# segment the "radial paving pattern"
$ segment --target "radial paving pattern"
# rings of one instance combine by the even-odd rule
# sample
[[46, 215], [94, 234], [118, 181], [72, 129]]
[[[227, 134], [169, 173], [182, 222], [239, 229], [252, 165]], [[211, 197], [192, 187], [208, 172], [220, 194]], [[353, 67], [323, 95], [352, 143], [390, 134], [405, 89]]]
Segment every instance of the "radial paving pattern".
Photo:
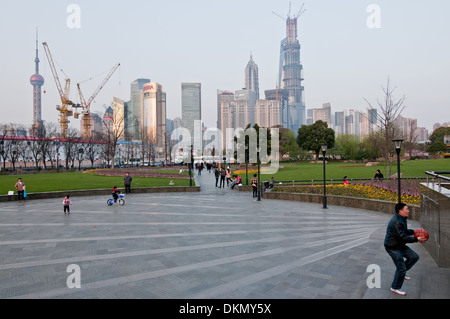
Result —
[[[63, 215], [61, 200], [38, 200], [21, 203], [12, 202], [0, 204], [0, 298], [316, 298], [361, 298], [367, 289], [366, 280], [366, 269], [380, 251], [381, 241], [372, 239], [383, 233], [390, 215], [340, 207], [331, 207], [325, 210], [316, 204], [269, 200], [256, 201], [247, 193], [212, 187], [212, 176], [201, 176], [202, 189], [201, 193], [181, 194], [139, 194], [126, 196], [126, 206], [107, 207], [104, 197], [85, 197], [73, 198], [72, 215]], [[68, 265], [79, 265], [81, 288], [67, 288], [67, 281], [72, 272], [68, 272]]]

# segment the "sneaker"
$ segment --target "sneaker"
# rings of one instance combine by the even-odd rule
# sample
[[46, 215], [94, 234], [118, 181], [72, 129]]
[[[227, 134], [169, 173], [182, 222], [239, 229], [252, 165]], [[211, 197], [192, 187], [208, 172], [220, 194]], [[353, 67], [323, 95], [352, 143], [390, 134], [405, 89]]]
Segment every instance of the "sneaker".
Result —
[[399, 289], [396, 289], [390, 288], [391, 292], [395, 293], [399, 295], [403, 296], [407, 295], [405, 294], [407, 293]]

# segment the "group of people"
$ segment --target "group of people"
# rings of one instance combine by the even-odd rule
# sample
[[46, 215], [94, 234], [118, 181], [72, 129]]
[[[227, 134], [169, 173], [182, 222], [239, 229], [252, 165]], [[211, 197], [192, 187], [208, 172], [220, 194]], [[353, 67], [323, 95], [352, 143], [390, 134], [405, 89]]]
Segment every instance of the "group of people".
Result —
[[[377, 170], [375, 175], [374, 178], [375, 179], [383, 179], [384, 177], [384, 176], [381, 172], [380, 170]], [[348, 177], [346, 176], [344, 176], [343, 181], [344, 181], [344, 185], [348, 185], [349, 184]]]
[[225, 188], [225, 181], [227, 185], [227, 186], [233, 189], [235, 185], [241, 184], [241, 177], [235, 174], [232, 177], [231, 172], [231, 171], [229, 167], [225, 168], [221, 168], [215, 167], [215, 173], [214, 171], [216, 181], [215, 184], [216, 188]]
[[[23, 202], [26, 196], [26, 187], [22, 179], [23, 178], [18, 178], [18, 180], [15, 185], [15, 189], [17, 190], [17, 195], [18, 193], [17, 199]], [[124, 177], [124, 183], [125, 193], [131, 193], [131, 186], [132, 178], [129, 173], [127, 171]], [[70, 205], [72, 205], [72, 203], [69, 195], [65, 195], [65, 196], [62, 203], [63, 205], [64, 214], [70, 214]], [[112, 195], [116, 203], [119, 196], [118, 194], [122, 191], [118, 190], [117, 186], [114, 186], [112, 190]]]

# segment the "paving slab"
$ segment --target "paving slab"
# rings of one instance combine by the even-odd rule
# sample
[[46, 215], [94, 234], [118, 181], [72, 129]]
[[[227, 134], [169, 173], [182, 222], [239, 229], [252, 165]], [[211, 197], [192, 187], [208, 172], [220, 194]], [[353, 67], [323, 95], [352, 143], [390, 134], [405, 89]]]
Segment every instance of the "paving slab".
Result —
[[[21, 202], [0, 202], [0, 298], [76, 299], [80, 298], [107, 299], [119, 298], [124, 299], [144, 298], [149, 299], [311, 299], [315, 298], [328, 299], [446, 299], [450, 298], [450, 269], [439, 268], [421, 244], [410, 245], [420, 256], [420, 260], [409, 273], [411, 280], [404, 283], [405, 297], [396, 296], [388, 290], [396, 269], [383, 247], [385, 228], [391, 216], [378, 212], [335, 206], [324, 209], [318, 204], [263, 199], [259, 202], [249, 193], [223, 188], [216, 188], [213, 174], [204, 171], [201, 176], [194, 176], [202, 191], [195, 193], [126, 194], [126, 206], [106, 206], [106, 196], [73, 197], [70, 215], [63, 215], [62, 199], [45, 199]], [[367, 280], [371, 273], [367, 271], [369, 265], [378, 265], [381, 271], [381, 288], [368, 288]], [[411, 229], [419, 226], [418, 222], [410, 222]], [[79, 283], [79, 288], [68, 288]]]

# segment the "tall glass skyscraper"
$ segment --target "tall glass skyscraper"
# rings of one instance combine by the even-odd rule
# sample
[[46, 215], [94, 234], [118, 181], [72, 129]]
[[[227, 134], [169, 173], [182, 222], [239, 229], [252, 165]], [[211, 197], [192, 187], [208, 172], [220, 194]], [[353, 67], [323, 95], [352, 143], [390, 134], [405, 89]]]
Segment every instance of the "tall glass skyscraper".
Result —
[[145, 137], [149, 143], [155, 143], [160, 147], [164, 146], [166, 134], [166, 95], [161, 85], [155, 82], [145, 83], [143, 90], [143, 103], [142, 132], [141, 137]]
[[202, 141], [201, 118], [201, 83], [182, 83], [182, 119], [183, 127], [189, 130], [191, 137], [191, 141], [193, 144], [195, 149], [202, 151]]
[[306, 123], [306, 111], [303, 94], [304, 94], [304, 87], [301, 85], [303, 80], [302, 75], [303, 66], [300, 62], [300, 44], [297, 38], [297, 16], [291, 18], [289, 15], [286, 21], [286, 38], [281, 41], [280, 52], [279, 79], [280, 88], [288, 91], [289, 95], [288, 99], [289, 103], [288, 107], [289, 117], [288, 127], [296, 133], [300, 127]]
[[245, 89], [248, 90], [252, 90], [256, 92], [256, 99], [259, 100], [259, 82], [258, 71], [258, 67], [254, 61], [253, 60], [252, 55], [250, 55], [250, 60], [247, 65], [245, 69]]
[[137, 79], [131, 83], [130, 102], [127, 115], [125, 131], [125, 135], [130, 139], [137, 139], [139, 135], [140, 131], [142, 127], [143, 111], [143, 89], [145, 84], [151, 82], [150, 79], [141, 78]]

